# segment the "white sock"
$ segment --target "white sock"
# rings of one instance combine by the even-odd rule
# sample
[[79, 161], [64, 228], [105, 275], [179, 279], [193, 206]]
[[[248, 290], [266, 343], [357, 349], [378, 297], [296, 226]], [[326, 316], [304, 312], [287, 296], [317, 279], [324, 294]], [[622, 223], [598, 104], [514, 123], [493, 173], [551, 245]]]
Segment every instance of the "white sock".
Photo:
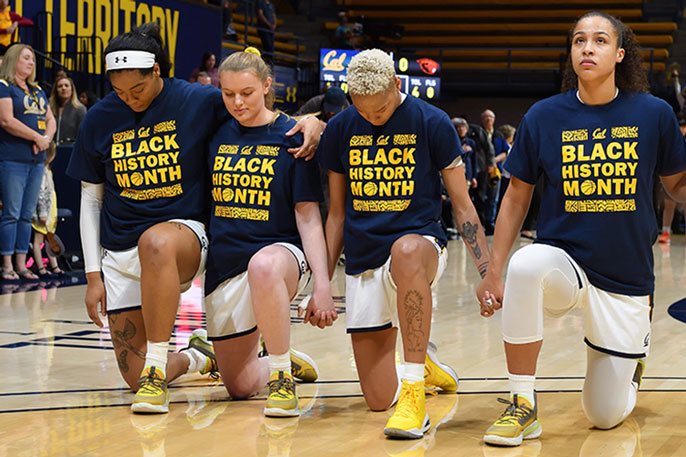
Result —
[[525, 397], [531, 404], [532, 408], [535, 406], [534, 389], [535, 379], [535, 375], [519, 375], [508, 373], [508, 374], [511, 395], [517, 394], [519, 396]]
[[286, 354], [277, 355], [269, 353], [268, 358], [268, 365], [270, 374], [280, 371], [291, 373], [291, 367], [290, 356], [289, 352], [284, 353]]
[[149, 367], [153, 366], [159, 368], [162, 372], [166, 373], [167, 355], [169, 346], [169, 342], [159, 342], [155, 343], [147, 340], [147, 349], [145, 367]]
[[424, 381], [424, 363], [413, 363], [405, 362], [404, 367], [404, 372], [401, 378], [412, 383]]
[[189, 359], [189, 365], [186, 373], [191, 373], [200, 372], [200, 370], [204, 369], [207, 363], [207, 357], [199, 351], [194, 348], [189, 348], [178, 353], [185, 356]]
[[671, 234], [671, 227], [667, 226], [663, 226], [662, 228], [662, 232], [666, 232], [670, 234]]

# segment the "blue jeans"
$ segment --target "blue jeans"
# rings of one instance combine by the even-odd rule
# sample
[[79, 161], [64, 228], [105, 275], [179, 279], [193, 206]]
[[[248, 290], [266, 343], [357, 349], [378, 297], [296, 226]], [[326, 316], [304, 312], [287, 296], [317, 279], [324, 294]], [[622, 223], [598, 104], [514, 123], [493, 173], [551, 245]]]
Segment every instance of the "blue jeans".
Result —
[[28, 252], [31, 232], [32, 217], [36, 209], [39, 194], [44, 170], [44, 162], [33, 163], [8, 161], [0, 161], [0, 197], [3, 203], [2, 215], [0, 219], [0, 255], [9, 255], [16, 253], [24, 254]]

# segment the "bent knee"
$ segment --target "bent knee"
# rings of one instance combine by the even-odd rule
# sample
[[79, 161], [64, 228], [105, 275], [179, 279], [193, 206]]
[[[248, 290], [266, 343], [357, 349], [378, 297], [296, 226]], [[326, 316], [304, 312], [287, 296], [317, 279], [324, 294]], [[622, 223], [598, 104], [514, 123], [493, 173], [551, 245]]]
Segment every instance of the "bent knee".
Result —
[[169, 236], [162, 230], [158, 230], [156, 225], [145, 231], [140, 237], [138, 241], [138, 251], [141, 262], [151, 261], [166, 262], [170, 259], [176, 257], [172, 250], [173, 243]]
[[422, 257], [424, 252], [422, 244], [424, 240], [418, 236], [406, 236], [397, 240], [393, 245], [391, 251], [391, 272], [395, 278], [413, 278], [426, 275], [426, 266]]
[[262, 284], [272, 284], [277, 277], [283, 276], [279, 261], [279, 257], [268, 252], [258, 252], [249, 261], [247, 270], [248, 272], [248, 278], [251, 283]]
[[370, 410], [376, 412], [385, 411], [389, 409], [392, 403], [392, 398], [388, 399], [376, 397], [369, 395], [365, 395], [364, 397], [367, 404]]
[[252, 386], [243, 385], [240, 383], [233, 382], [225, 383], [226, 389], [232, 399], [237, 400], [242, 400], [247, 399], [251, 397], [257, 393]]
[[608, 405], [599, 405], [587, 404], [583, 401], [583, 410], [588, 420], [597, 428], [606, 430], [614, 427], [621, 423], [626, 409], [626, 405], [618, 405], [615, 407], [608, 407]]
[[529, 281], [536, 280], [540, 282], [549, 271], [546, 267], [549, 263], [544, 261], [549, 255], [548, 246], [533, 244], [524, 247], [516, 251], [512, 256], [508, 265], [507, 278], [515, 277]]

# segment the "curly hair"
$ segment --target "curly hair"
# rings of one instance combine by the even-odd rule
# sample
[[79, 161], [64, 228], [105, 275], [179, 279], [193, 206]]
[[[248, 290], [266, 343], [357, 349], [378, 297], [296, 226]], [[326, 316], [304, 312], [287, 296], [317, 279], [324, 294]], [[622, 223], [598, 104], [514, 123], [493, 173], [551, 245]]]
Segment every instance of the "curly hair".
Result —
[[393, 59], [388, 54], [381, 50], [377, 49], [369, 49], [361, 52], [352, 57], [347, 69], [347, 81], [351, 95], [369, 96], [384, 92], [394, 87], [396, 75]]
[[578, 88], [578, 77], [574, 71], [571, 59], [571, 49], [574, 31], [581, 20], [594, 16], [606, 19], [612, 26], [618, 39], [617, 48], [624, 48], [625, 54], [623, 60], [615, 65], [615, 83], [618, 89], [637, 92], [649, 92], [649, 86], [647, 76], [642, 66], [643, 60], [639, 52], [639, 46], [633, 31], [617, 18], [608, 14], [597, 11], [593, 11], [580, 16], [575, 22], [569, 33], [568, 40], [568, 55], [562, 77], [561, 91], [564, 92]]

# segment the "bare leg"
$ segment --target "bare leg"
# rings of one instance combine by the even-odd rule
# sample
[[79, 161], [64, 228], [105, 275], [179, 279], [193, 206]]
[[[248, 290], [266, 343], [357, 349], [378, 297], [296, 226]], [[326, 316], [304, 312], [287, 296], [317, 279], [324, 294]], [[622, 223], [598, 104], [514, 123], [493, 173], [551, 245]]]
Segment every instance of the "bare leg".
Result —
[[33, 246], [32, 253], [34, 261], [36, 265], [37, 271], [43, 270], [44, 268], [42, 260], [41, 247], [41, 243], [42, 245], [44, 239], [44, 235], [40, 232], [34, 230], [33, 235]]
[[[108, 313], [108, 318], [111, 337], [120, 372], [125, 381], [135, 392], [138, 388], [137, 381], [144, 367], [146, 350], [146, 333], [142, 313], [140, 309]], [[187, 356], [175, 353], [169, 353], [168, 357], [166, 378], [170, 381], [186, 373], [189, 363]]]
[[513, 344], [504, 342], [508, 369], [509, 373], [517, 375], [535, 375], [538, 356], [542, 345], [542, 341], [538, 341], [533, 343], [521, 344]]
[[180, 297], [180, 284], [191, 280], [199, 266], [201, 255], [200, 244], [196, 236], [190, 228], [178, 222], [166, 222], [155, 225], [144, 232], [139, 239], [138, 245], [141, 268], [141, 284], [142, 312], [148, 339], [152, 342], [169, 342], [173, 328]]
[[405, 362], [424, 364], [430, 334], [432, 307], [432, 298], [430, 285], [436, 273], [438, 264], [438, 254], [432, 243], [420, 235], [411, 234], [403, 236], [394, 242], [391, 251], [391, 274], [397, 287], [398, 309], [398, 314], [404, 351]]
[[664, 206], [662, 218], [662, 227], [671, 227], [675, 212], [676, 206], [676, 202], [669, 197], [665, 196], [664, 201]]
[[246, 335], [224, 340], [213, 341], [218, 367], [223, 381], [229, 394], [233, 399], [248, 398], [267, 385], [268, 377], [267, 357], [257, 358], [260, 332], [256, 331]]
[[395, 351], [397, 332], [397, 328], [393, 328], [372, 332], [351, 333], [352, 344], [360, 383], [366, 403], [372, 411], [382, 411], [388, 409], [393, 402], [398, 386], [397, 373], [395, 363]]
[[290, 300], [296, 294], [299, 277], [299, 271], [297, 262], [294, 256], [284, 246], [272, 245], [264, 248], [257, 252], [251, 259], [248, 266], [248, 279], [250, 287], [253, 310], [258, 327], [264, 339], [266, 347], [270, 354], [284, 354], [289, 351], [290, 341]]

